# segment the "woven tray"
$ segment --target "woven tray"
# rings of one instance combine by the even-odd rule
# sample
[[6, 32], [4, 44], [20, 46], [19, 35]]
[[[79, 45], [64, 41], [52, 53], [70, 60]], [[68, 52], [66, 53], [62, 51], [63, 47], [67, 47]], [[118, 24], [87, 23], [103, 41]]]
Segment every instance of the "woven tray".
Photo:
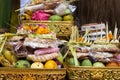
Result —
[[4, 67], [0, 68], [0, 80], [65, 80], [66, 73], [66, 69], [65, 68], [61, 69], [25, 69], [11, 68], [2, 68]]
[[69, 67], [67, 71], [67, 73], [69, 80], [120, 80], [120, 68], [106, 68], [108, 67], [103, 68], [91, 67]]
[[52, 26], [54, 30], [57, 34], [57, 36], [70, 36], [71, 34], [71, 27], [73, 26], [74, 22], [72, 21], [39, 21], [29, 20], [27, 21], [22, 21], [22, 24], [25, 24], [23, 25], [28, 24], [43, 24], [47, 26]]

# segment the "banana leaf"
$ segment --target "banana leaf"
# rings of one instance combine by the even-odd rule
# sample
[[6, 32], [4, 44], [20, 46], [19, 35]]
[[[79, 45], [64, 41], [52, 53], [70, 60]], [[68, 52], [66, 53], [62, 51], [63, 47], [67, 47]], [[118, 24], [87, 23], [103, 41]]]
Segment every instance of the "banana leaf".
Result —
[[0, 10], [0, 29], [5, 29], [9, 30], [10, 26], [6, 24], [9, 23], [10, 23], [11, 12], [12, 0], [0, 0], [0, 7], [1, 5]]

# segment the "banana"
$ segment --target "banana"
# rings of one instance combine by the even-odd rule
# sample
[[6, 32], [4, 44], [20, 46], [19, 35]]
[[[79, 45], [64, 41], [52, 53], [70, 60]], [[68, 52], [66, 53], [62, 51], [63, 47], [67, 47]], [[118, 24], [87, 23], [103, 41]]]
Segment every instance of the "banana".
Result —
[[12, 66], [10, 62], [6, 59], [5, 59], [3, 55], [0, 55], [0, 64], [5, 67], [11, 67]]
[[17, 58], [13, 53], [13, 52], [7, 49], [4, 49], [3, 51], [3, 55], [5, 58], [6, 59], [14, 66], [17, 60]]
[[7, 50], [8, 49], [3, 49], [3, 53], [2, 53], [5, 58], [9, 61], [11, 62], [12, 55], [11, 51]]
[[14, 67], [18, 59], [17, 58], [13, 53], [11, 57], [11, 62]]

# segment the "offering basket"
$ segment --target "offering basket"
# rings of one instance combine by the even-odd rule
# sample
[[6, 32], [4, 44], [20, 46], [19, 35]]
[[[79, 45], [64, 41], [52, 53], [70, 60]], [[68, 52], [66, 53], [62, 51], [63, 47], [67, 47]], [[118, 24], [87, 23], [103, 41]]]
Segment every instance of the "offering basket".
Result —
[[1, 67], [0, 70], [0, 80], [65, 80], [66, 74], [66, 69], [65, 68], [57, 69], [27, 69], [29, 68], [25, 69], [11, 68], [5, 67]]
[[42, 24], [47, 26], [53, 29], [53, 31], [55, 31], [57, 35], [57, 37], [69, 37], [71, 34], [71, 27], [73, 26], [74, 22], [72, 21], [41, 21], [27, 20], [29, 21], [26, 20], [24, 21], [22, 21], [22, 23], [23, 25], [28, 24]]
[[109, 66], [109, 68], [107, 67], [102, 68], [100, 67], [83, 67], [79, 66], [75, 67], [73, 66], [69, 66], [67, 70], [67, 73], [69, 80], [120, 80], [120, 68], [118, 67], [111, 68], [113, 67], [110, 68]]

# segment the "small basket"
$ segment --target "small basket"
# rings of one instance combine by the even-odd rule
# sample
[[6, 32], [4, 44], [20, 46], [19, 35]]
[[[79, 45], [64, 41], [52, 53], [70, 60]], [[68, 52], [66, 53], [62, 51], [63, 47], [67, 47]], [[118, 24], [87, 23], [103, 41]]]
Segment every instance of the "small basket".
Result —
[[49, 27], [52, 26], [52, 27], [57, 34], [57, 36], [64, 36], [69, 37], [71, 34], [71, 27], [73, 26], [74, 22], [72, 21], [39, 21], [29, 20], [27, 21], [22, 21], [22, 24], [25, 24], [23, 25], [28, 24], [41, 24], [45, 25]]
[[9, 68], [1, 67], [0, 70], [0, 80], [65, 80], [66, 74], [66, 69], [65, 68], [59, 69], [23, 69], [13, 68]]
[[67, 70], [67, 73], [69, 80], [120, 80], [120, 68], [116, 68], [118, 67], [114, 68], [116, 67], [112, 68], [104, 67], [106, 68], [96, 67], [80, 67], [82, 66], [75, 67], [71, 67], [73, 66], [69, 67]]

